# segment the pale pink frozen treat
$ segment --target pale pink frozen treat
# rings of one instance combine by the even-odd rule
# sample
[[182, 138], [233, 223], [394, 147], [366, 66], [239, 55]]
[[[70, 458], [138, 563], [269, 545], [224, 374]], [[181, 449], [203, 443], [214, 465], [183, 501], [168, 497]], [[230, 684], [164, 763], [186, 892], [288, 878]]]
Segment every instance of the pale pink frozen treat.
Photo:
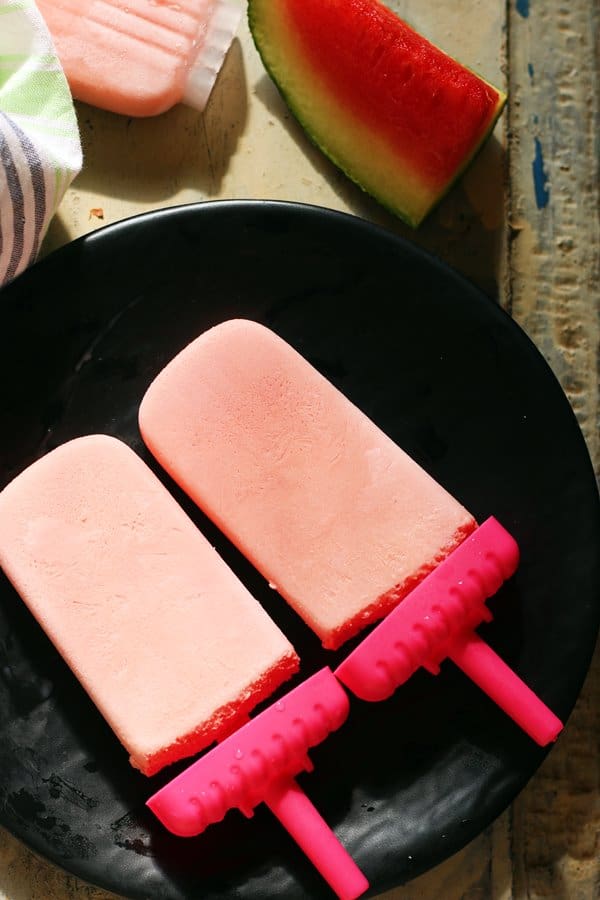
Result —
[[239, 22], [242, 8], [237, 0], [101, 0], [36, 0], [49, 28], [72, 91], [76, 98], [108, 110], [130, 116], [148, 116], [162, 113], [180, 101], [200, 110], [204, 108]]
[[140, 425], [144, 439], [161, 464], [242, 551], [320, 637], [325, 648], [335, 648], [371, 622], [382, 617], [478, 526], [472, 516], [355, 406], [282, 339], [259, 324], [236, 319], [212, 328], [187, 347], [159, 374], [144, 397], [140, 411]]
[[99, 434], [73, 440], [32, 464], [0, 493], [0, 565], [130, 754], [132, 764], [148, 776], [171, 762], [190, 755], [230, 733], [252, 709], [298, 668], [298, 659], [291, 645], [141, 459], [121, 441]]

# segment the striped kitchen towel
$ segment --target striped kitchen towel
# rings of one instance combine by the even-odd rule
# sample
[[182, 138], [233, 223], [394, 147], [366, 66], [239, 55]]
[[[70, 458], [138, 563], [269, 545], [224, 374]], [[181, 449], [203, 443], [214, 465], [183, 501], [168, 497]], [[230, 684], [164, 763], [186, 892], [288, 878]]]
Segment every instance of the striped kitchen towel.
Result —
[[71, 181], [81, 167], [82, 159], [77, 123], [69, 89], [44, 22], [33, 0], [0, 0], [0, 285], [12, 279], [35, 259], [47, 227]]

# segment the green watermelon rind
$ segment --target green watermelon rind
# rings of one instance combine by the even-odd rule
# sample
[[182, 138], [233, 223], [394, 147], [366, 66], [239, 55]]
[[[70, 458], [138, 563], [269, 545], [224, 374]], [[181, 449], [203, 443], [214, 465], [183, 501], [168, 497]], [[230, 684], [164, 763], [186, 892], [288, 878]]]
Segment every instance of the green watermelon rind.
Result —
[[[498, 95], [498, 101], [488, 127], [469, 155], [465, 157], [462, 165], [430, 206], [419, 219], [413, 219], [404, 210], [390, 202], [389, 198], [375, 190], [368, 188], [361, 182], [359, 174], [355, 174], [349, 167], [336, 157], [335, 151], [330, 150], [322, 138], [318, 136], [296, 107], [293, 99], [284, 88], [265, 55], [257, 34], [261, 30], [260, 25], [255, 19], [255, 0], [248, 0], [248, 22], [254, 44], [266, 71], [277, 88], [284, 101], [314, 146], [339, 170], [363, 192], [377, 201], [382, 207], [414, 229], [418, 228], [432, 213], [453, 188], [473, 162], [492, 133], [508, 99], [507, 95], [494, 86], [489, 84]], [[474, 70], [469, 69], [476, 77], [481, 78]], [[458, 64], [466, 68], [462, 62]]]

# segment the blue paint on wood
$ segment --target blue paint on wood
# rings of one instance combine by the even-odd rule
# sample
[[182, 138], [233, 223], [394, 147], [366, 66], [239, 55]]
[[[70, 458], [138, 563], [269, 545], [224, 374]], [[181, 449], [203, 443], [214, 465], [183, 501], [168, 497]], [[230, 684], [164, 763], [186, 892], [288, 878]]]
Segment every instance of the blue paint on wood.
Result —
[[528, 73], [531, 81], [533, 82], [534, 78], [534, 68], [532, 64], [528, 62], [527, 70], [528, 68]]
[[536, 203], [539, 210], [546, 207], [549, 201], [550, 193], [547, 183], [548, 179], [544, 169], [544, 163], [542, 145], [539, 139], [535, 137], [535, 156], [532, 166]]
[[529, 0], [516, 0], [516, 8], [518, 13], [524, 18], [528, 18], [529, 14]]

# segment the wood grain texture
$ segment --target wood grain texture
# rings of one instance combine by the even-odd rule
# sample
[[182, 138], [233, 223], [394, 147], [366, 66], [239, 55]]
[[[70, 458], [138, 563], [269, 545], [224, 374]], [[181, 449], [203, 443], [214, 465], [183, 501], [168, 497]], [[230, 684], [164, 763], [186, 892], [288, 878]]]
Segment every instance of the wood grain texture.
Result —
[[[495, 296], [533, 337], [567, 391], [585, 434], [595, 463], [599, 464], [597, 348], [599, 335], [598, 308], [598, 101], [596, 96], [598, 9], [593, 0], [510, 0], [505, 4], [484, 0], [426, 5], [415, 0], [390, 0], [389, 5], [439, 45], [501, 87], [509, 83], [509, 109], [472, 168], [416, 234], [394, 219], [336, 171], [307, 140], [264, 73], [244, 22], [203, 116], [181, 106], [154, 120], [129, 120], [80, 104], [77, 109], [85, 148], [85, 168], [69, 192], [45, 242], [45, 253], [95, 228], [139, 212], [180, 203], [225, 198], [291, 199], [347, 211], [384, 225], [435, 252]], [[428, 874], [385, 895], [385, 900], [591, 900], [600, 898], [599, 849], [600, 661], [597, 657], [575, 711], [560, 742], [511, 808], [465, 849]], [[0, 829], [0, 900], [108, 900], [113, 896], [87, 886], [37, 858]]]
[[600, 237], [598, 194], [599, 165], [598, 42], [600, 11], [597, 3], [548, 1], [530, 4], [528, 17], [511, 12], [509, 35], [509, 62], [511, 101], [508, 112], [510, 139], [510, 229], [508, 305], [515, 319], [525, 328], [548, 360], [569, 398], [585, 434], [593, 460], [598, 465], [600, 447], [597, 356], [600, 337], [599, 315]]
[[[597, 474], [600, 464], [598, 349], [600, 341], [600, 235], [598, 62], [599, 8], [596, 2], [533, 1], [510, 8], [508, 68], [510, 73], [509, 142], [509, 209], [511, 234], [508, 262], [507, 304], [515, 319], [524, 327], [545, 356], [567, 394], [584, 433]], [[514, 876], [513, 896], [519, 900], [594, 900], [600, 896], [600, 655], [598, 651], [575, 711], [559, 743], [528, 787], [513, 804], [510, 817], [511, 856]]]

